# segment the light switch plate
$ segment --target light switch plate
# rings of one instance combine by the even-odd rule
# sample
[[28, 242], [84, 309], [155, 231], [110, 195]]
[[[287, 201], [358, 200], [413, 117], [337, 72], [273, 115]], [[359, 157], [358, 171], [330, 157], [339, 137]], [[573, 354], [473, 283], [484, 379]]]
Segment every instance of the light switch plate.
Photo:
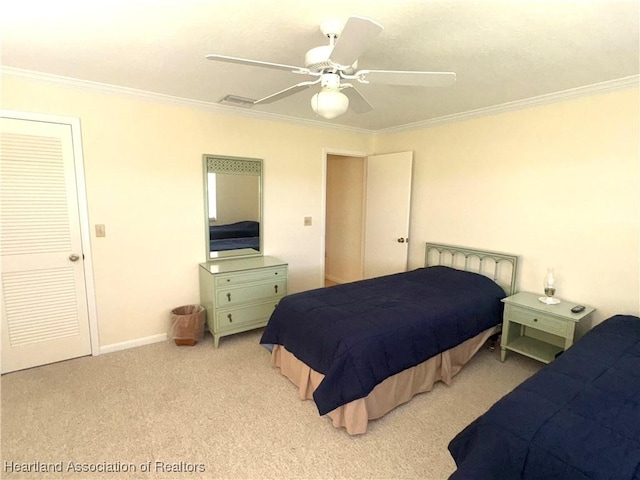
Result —
[[304, 226], [311, 226], [312, 224], [312, 217], [308, 216], [306, 217], [304, 217]]
[[105, 225], [103, 224], [96, 224], [95, 227], [96, 237], [104, 237], [106, 236]]

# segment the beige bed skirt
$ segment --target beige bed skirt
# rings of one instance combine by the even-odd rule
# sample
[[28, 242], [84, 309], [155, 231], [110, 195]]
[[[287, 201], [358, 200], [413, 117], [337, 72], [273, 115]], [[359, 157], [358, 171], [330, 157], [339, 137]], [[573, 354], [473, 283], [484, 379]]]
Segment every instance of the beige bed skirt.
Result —
[[[455, 347], [440, 354], [412, 368], [408, 369], [388, 378], [376, 386], [369, 395], [346, 404], [328, 413], [335, 427], [344, 427], [349, 434], [353, 435], [366, 433], [368, 421], [381, 417], [396, 407], [407, 402], [417, 394], [431, 390], [436, 382], [440, 380], [449, 385], [453, 377], [477, 352], [492, 334], [497, 333], [499, 326], [487, 330]], [[271, 357], [271, 364], [297, 386], [300, 400], [313, 399], [313, 393], [325, 376], [313, 370], [280, 345], [274, 345]]]

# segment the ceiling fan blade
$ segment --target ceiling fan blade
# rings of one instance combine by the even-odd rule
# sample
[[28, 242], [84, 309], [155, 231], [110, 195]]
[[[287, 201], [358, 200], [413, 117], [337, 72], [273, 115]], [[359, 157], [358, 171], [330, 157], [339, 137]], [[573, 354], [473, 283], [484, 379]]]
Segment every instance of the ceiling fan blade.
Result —
[[381, 33], [383, 29], [382, 25], [368, 18], [356, 16], [352, 16], [347, 21], [343, 29], [336, 42], [330, 57], [330, 61], [335, 64], [346, 67], [351, 66], [360, 56], [365, 51], [369, 44], [375, 37]]
[[289, 96], [299, 92], [319, 83], [320, 79], [313, 81], [303, 82], [280, 91], [263, 98], [255, 101], [253, 105], [267, 104], [272, 103], [281, 99]]
[[293, 73], [305, 74], [309, 74], [310, 72], [307, 68], [282, 64], [261, 61], [214, 54], [209, 54], [205, 57], [210, 60], [253, 66], [289, 71]]
[[367, 100], [353, 85], [349, 84], [343, 84], [343, 86], [349, 88], [344, 88], [340, 91], [348, 97], [349, 101], [349, 107], [357, 114], [367, 113], [373, 109], [373, 107]]
[[448, 86], [456, 82], [456, 74], [452, 72], [435, 72], [413, 71], [398, 71], [376, 70], [360, 70], [355, 75], [359, 81], [365, 83], [393, 85], [415, 86], [428, 87]]

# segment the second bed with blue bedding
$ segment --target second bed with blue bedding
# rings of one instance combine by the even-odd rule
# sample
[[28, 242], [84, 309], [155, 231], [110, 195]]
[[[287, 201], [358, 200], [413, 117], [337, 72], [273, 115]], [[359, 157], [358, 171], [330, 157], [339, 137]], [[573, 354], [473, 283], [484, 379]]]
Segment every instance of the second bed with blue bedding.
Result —
[[449, 449], [457, 465], [451, 480], [539, 479], [594, 480], [601, 479], [640, 480], [640, 317], [616, 314], [595, 327], [573, 346], [494, 405], [491, 409], [468, 426], [451, 441]]

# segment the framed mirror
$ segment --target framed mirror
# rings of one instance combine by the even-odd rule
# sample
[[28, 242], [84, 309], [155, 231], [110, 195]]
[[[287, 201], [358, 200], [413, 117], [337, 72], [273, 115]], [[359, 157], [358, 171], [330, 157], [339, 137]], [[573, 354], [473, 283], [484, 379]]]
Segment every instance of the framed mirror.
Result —
[[231, 257], [262, 255], [263, 249], [262, 198], [262, 159], [233, 157], [204, 154], [203, 158], [204, 172], [206, 252], [208, 260]]

